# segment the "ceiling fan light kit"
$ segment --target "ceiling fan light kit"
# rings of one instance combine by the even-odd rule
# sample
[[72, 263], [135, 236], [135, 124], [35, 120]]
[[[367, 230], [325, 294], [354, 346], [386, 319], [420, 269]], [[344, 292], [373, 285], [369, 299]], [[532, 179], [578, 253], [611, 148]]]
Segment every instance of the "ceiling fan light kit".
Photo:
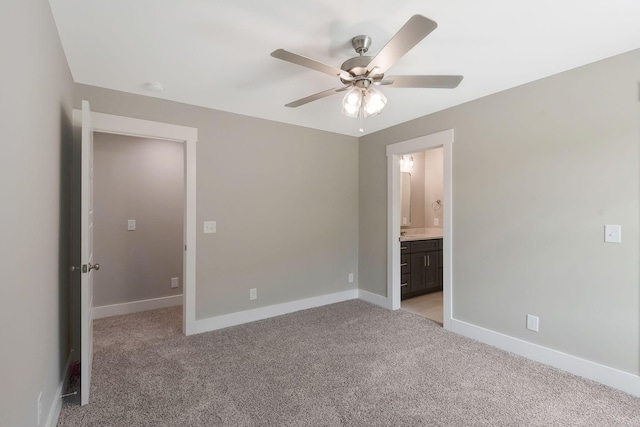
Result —
[[326, 90], [286, 104], [287, 107], [294, 108], [339, 92], [348, 91], [342, 102], [342, 113], [352, 118], [367, 118], [379, 114], [386, 105], [387, 100], [383, 93], [373, 87], [381, 85], [402, 88], [456, 88], [464, 77], [460, 76], [430, 76], [426, 75], [410, 76], [392, 76], [385, 78], [384, 73], [399, 59], [421, 41], [438, 26], [435, 22], [421, 15], [414, 15], [407, 22], [392, 38], [375, 57], [362, 55], [369, 50], [372, 40], [368, 35], [358, 35], [351, 40], [353, 48], [359, 56], [351, 58], [344, 62], [339, 69], [282, 49], [278, 49], [271, 53], [273, 57], [338, 77], [343, 86]]
[[374, 116], [380, 113], [386, 104], [387, 100], [383, 93], [372, 87], [366, 89], [362, 89], [355, 87], [348, 92], [343, 99], [342, 104], [343, 108], [342, 113], [347, 116], [354, 118], [362, 117], [365, 118]]

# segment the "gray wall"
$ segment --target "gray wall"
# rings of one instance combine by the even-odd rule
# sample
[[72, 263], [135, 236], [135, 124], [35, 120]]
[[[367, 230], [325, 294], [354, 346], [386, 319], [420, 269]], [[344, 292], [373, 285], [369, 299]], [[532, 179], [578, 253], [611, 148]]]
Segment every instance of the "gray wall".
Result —
[[0, 44], [2, 76], [0, 103], [0, 127], [3, 137], [0, 159], [0, 235], [0, 270], [3, 274], [0, 289], [0, 426], [35, 426], [37, 422], [37, 397], [42, 392], [42, 426], [46, 420], [60, 382], [69, 351], [68, 321], [69, 277], [69, 186], [72, 134], [71, 130], [72, 80], [47, 1], [3, 0], [0, 4]]
[[[183, 143], [100, 133], [94, 133], [94, 252], [96, 261], [101, 265], [100, 274], [94, 275], [94, 307], [181, 294], [182, 290], [184, 187]], [[127, 231], [127, 222], [130, 218], [136, 220], [136, 231]], [[170, 288], [171, 277], [179, 277], [179, 288]]]
[[[199, 319], [356, 288], [358, 281], [358, 144], [355, 138], [162, 100], [77, 84], [75, 88], [75, 105], [79, 106], [82, 99], [88, 100], [93, 111], [190, 126], [198, 128], [197, 157], [197, 218], [196, 317]], [[201, 223], [206, 220], [217, 220], [217, 234], [203, 234]], [[258, 300], [249, 301], [249, 288], [258, 288]], [[348, 273], [355, 273], [355, 283], [348, 283]]]
[[[454, 318], [638, 375], [640, 368], [640, 311], [639, 274], [640, 118], [638, 87], [640, 76], [640, 51], [636, 50], [415, 120], [360, 139], [360, 287], [383, 296], [386, 292], [386, 145], [451, 128], [455, 129], [453, 152], [453, 312]], [[603, 224], [622, 224], [622, 244], [603, 244]], [[525, 330], [526, 313], [540, 316], [540, 333]]]

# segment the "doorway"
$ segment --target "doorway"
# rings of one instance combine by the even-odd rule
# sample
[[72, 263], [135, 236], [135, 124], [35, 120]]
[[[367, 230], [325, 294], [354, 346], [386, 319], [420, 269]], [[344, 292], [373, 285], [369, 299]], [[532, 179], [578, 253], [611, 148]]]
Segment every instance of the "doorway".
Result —
[[401, 308], [429, 319], [441, 325], [443, 324], [443, 270], [442, 263], [443, 211], [443, 148], [439, 147], [400, 156], [401, 180], [401, 224], [400, 237], [401, 259]]
[[389, 307], [394, 310], [401, 308], [401, 290], [400, 233], [402, 220], [401, 207], [401, 171], [400, 164], [401, 156], [432, 149], [442, 147], [442, 157], [443, 179], [441, 204], [442, 214], [442, 254], [443, 276], [442, 297], [443, 309], [443, 325], [445, 329], [450, 329], [452, 314], [452, 172], [452, 146], [454, 139], [454, 129], [444, 131], [393, 144], [387, 146], [388, 199], [387, 203], [388, 211], [387, 234], [387, 269], [388, 273], [387, 288], [387, 298]]
[[94, 253], [103, 268], [94, 277], [93, 309], [94, 319], [174, 306], [182, 306], [183, 271], [184, 161], [183, 144], [178, 142], [94, 132], [93, 190], [94, 206], [93, 217]]
[[[185, 335], [195, 334], [195, 285], [196, 211], [196, 144], [198, 136], [197, 128], [151, 121], [102, 113], [91, 112], [92, 128], [94, 132], [177, 142], [183, 144], [184, 173], [183, 239], [184, 247], [182, 262], [183, 268], [182, 285], [183, 283], [182, 303], [183, 307], [182, 330]], [[78, 127], [82, 126], [82, 114], [80, 110], [74, 109], [74, 125]]]

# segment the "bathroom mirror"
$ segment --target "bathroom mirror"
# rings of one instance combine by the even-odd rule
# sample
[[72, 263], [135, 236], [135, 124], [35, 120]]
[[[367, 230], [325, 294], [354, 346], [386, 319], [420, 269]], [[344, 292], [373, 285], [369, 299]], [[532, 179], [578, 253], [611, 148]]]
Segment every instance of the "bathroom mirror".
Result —
[[406, 226], [411, 225], [411, 174], [407, 172], [401, 172], [401, 226]]

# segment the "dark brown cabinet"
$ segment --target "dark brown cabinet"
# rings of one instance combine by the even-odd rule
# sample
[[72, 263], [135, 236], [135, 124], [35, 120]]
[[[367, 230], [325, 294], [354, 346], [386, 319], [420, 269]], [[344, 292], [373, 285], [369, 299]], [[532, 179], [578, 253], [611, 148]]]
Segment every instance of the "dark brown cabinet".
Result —
[[401, 242], [401, 298], [404, 299], [419, 295], [442, 290], [442, 239]]

